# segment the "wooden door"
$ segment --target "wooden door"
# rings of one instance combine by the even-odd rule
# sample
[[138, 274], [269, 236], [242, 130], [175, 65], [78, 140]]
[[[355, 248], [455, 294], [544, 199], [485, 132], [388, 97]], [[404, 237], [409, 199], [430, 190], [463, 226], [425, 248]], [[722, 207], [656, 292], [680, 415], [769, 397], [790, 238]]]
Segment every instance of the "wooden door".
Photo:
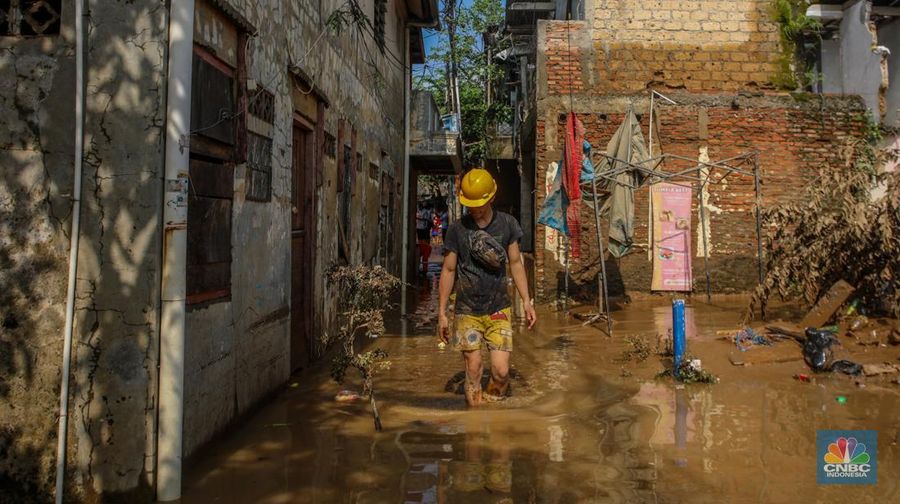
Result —
[[315, 183], [314, 150], [312, 140], [314, 135], [312, 130], [299, 123], [295, 122], [293, 129], [292, 189], [291, 288], [291, 368], [293, 372], [309, 363], [312, 339], [311, 334], [314, 323], [314, 279], [312, 275], [314, 268], [315, 253], [314, 198]]

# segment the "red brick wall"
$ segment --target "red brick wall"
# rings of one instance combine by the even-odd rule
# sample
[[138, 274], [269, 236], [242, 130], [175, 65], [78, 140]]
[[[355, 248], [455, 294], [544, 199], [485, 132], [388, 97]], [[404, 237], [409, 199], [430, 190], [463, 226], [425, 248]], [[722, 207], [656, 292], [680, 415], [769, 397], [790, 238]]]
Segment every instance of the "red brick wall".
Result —
[[[803, 102], [787, 97], [702, 97], [686, 95], [674, 99], [686, 106], [666, 106], [657, 108], [659, 130], [655, 131], [654, 150], [697, 159], [701, 145], [707, 145], [711, 161], [721, 160], [747, 151], [759, 150], [759, 165], [762, 178], [762, 201], [766, 208], [800, 196], [804, 187], [815, 180], [816, 169], [825, 166], [841, 167], [840, 146], [849, 135], [860, 135], [863, 125], [862, 104], [856, 99], [832, 98]], [[725, 185], [709, 185], [709, 206], [720, 209], [709, 213], [711, 234], [709, 263], [713, 290], [717, 292], [743, 291], [753, 287], [757, 279], [754, 204], [755, 198], [753, 177], [732, 174]], [[649, 291], [652, 267], [647, 254], [647, 188], [636, 191], [635, 207], [635, 248], [633, 253], [618, 261], [608, 260], [613, 290]], [[550, 162], [559, 160], [562, 143], [563, 124], [548, 124], [569, 110], [565, 99], [553, 110], [548, 108], [539, 117], [537, 125], [536, 167], [537, 209], [542, 208], [545, 171]], [[614, 97], [579, 103], [576, 111], [586, 127], [588, 140], [596, 149], [603, 150], [624, 117], [624, 113], [601, 111], [622, 109]], [[585, 207], [582, 217], [581, 247], [584, 257], [571, 265], [573, 283], [570, 293], [578, 294], [580, 286], [588, 297], [595, 293], [597, 247], [593, 214]], [[560, 266], [544, 249], [545, 227], [538, 224], [535, 237], [538, 296], [544, 300], [555, 297]], [[702, 257], [696, 257], [697, 238], [700, 232], [697, 204], [700, 184], [695, 186], [691, 245], [694, 256], [693, 263], [695, 291], [700, 292], [706, 288]], [[691, 167], [693, 162], [671, 162], [661, 169], [669, 171]], [[706, 132], [701, 132], [699, 117], [704, 108], [708, 117]], [[646, 140], [649, 119], [644, 113], [640, 121]], [[635, 106], [638, 111], [647, 109], [645, 100]], [[606, 224], [602, 222], [603, 233], [607, 234]]]
[[579, 47], [579, 39], [585, 32], [587, 25], [584, 21], [552, 22], [546, 26], [546, 48], [544, 52], [546, 60], [548, 90], [550, 94], [575, 94], [584, 92], [583, 73], [589, 65], [582, 64], [582, 57], [590, 53]]

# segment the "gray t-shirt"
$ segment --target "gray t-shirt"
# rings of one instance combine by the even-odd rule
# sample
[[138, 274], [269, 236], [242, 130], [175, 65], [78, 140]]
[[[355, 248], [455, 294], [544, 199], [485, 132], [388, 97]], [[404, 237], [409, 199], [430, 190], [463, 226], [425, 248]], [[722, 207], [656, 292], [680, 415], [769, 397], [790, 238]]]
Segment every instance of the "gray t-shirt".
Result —
[[457, 296], [455, 308], [458, 314], [488, 315], [511, 306], [507, 290], [507, 271], [506, 264], [496, 271], [482, 265], [472, 257], [469, 242], [469, 235], [480, 229], [488, 232], [506, 251], [510, 244], [519, 242], [523, 234], [520, 225], [511, 215], [494, 210], [492, 221], [484, 228], [479, 228], [472, 217], [468, 215], [450, 225], [444, 244], [445, 252], [454, 252], [458, 256], [456, 274]]

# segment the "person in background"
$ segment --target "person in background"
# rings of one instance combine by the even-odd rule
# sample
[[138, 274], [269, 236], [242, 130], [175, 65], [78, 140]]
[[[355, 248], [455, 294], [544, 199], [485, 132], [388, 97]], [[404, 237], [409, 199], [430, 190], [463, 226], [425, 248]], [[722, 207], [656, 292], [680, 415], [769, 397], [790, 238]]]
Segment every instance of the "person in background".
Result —
[[433, 237], [437, 237], [440, 233], [441, 229], [441, 222], [440, 215], [436, 210], [433, 214], [433, 222], [432, 233], [431, 233]]
[[442, 242], [446, 240], [446, 236], [449, 224], [448, 210], [445, 208], [440, 211], [441, 226], [441, 230]]
[[420, 272], [427, 273], [428, 260], [431, 254], [430, 235], [431, 219], [431, 210], [421, 204], [417, 207], [416, 216], [416, 224], [417, 246], [420, 257]]

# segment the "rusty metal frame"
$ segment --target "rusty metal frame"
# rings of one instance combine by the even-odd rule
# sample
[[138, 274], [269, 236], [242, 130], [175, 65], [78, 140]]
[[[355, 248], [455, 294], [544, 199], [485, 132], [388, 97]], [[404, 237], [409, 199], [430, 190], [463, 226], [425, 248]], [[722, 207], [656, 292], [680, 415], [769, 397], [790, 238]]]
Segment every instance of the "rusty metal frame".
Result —
[[[622, 164], [617, 168], [600, 173], [596, 172], [589, 183], [581, 183], [581, 190], [592, 195], [591, 202], [586, 197], [581, 200], [594, 212], [599, 258], [601, 265], [598, 289], [598, 312], [585, 323], [586, 325], [602, 318], [607, 320], [607, 335], [612, 337], [612, 321], [609, 308], [608, 289], [608, 278], [606, 273], [602, 231], [600, 223], [601, 206], [598, 201], [597, 179], [601, 178], [636, 190], [664, 182], [693, 189], [695, 182], [700, 182], [700, 191], [697, 196], [702, 199], [698, 205], [704, 246], [704, 270], [706, 278], [706, 292], [707, 302], [711, 302], [711, 283], [708, 261], [709, 250], [706, 231], [705, 206], [702, 201], [703, 190], [707, 184], [720, 185], [733, 173], [754, 178], [758, 281], [761, 285], [764, 277], [763, 264], [761, 210], [762, 212], [761, 181], [759, 165], [759, 151], [751, 150], [716, 162], [699, 160], [673, 154], [664, 154], [636, 162], [623, 160], [600, 151], [591, 153], [591, 161], [595, 167], [600, 159], [605, 159]], [[696, 163], [695, 166], [673, 173], [660, 171], [656, 168], [669, 159]], [[637, 186], [618, 181], [616, 176], [631, 171], [637, 171], [645, 175], [645, 179]], [[705, 168], [709, 170], [706, 177], [699, 176], [699, 172]], [[721, 175], [717, 178], [712, 178], [717, 169]], [[744, 167], [748, 164], [752, 164], [749, 170]], [[568, 297], [568, 285], [566, 285], [566, 297]]]

